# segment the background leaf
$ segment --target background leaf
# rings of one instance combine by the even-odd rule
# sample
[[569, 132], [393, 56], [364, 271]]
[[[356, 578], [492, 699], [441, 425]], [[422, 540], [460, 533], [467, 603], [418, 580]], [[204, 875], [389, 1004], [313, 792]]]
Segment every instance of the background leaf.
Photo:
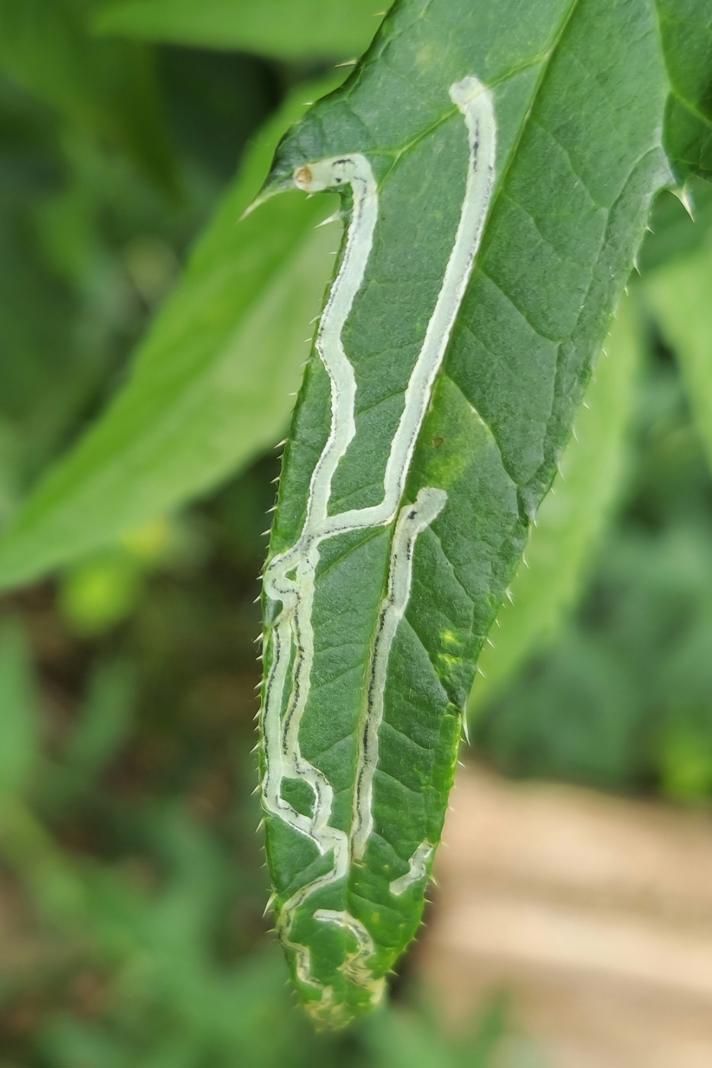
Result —
[[493, 645], [484, 648], [480, 660], [482, 675], [475, 684], [470, 705], [471, 712], [483, 707], [518, 670], [530, 655], [549, 641], [578, 596], [595, 560], [596, 549], [619, 493], [626, 460], [626, 440], [635, 395], [642, 344], [640, 321], [631, 298], [622, 303], [603, 352], [586, 394], [586, 408], [576, 418], [576, 439], [571, 440], [561, 460], [561, 473], [541, 509], [526, 551], [527, 566], [520, 566], [511, 588], [512, 602], [505, 601], [500, 608], [491, 637]]
[[270, 201], [239, 224], [238, 220], [254, 194], [280, 133], [302, 111], [304, 96], [325, 90], [326, 86], [302, 88], [263, 132], [196, 249], [185, 274], [139, 348], [131, 376], [105, 414], [70, 453], [41, 481], [0, 539], [0, 587], [28, 581], [79, 556], [209, 488], [274, 442], [286, 423], [305, 352], [305, 340], [331, 265], [328, 254], [336, 242], [328, 227], [313, 229], [329, 210], [330, 205], [293, 196]]
[[343, 0], [204, 0], [200, 3], [190, 0], [110, 0], [96, 16], [93, 24], [99, 32], [123, 34], [151, 40], [223, 48], [234, 48], [287, 59], [304, 59], [355, 56], [364, 50], [375, 33], [384, 8], [390, 6], [387, 0]]

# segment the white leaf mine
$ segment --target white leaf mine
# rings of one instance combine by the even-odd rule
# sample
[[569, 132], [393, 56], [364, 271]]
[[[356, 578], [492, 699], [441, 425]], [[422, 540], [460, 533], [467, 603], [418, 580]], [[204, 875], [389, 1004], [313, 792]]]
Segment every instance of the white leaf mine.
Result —
[[[470, 150], [461, 215], [437, 300], [406, 389], [404, 405], [387, 458], [382, 500], [376, 505], [329, 515], [333, 478], [356, 432], [356, 382], [353, 367], [344, 348], [343, 332], [356, 296], [365, 281], [379, 215], [378, 185], [368, 158], [358, 153], [304, 164], [294, 171], [294, 185], [307, 193], [350, 186], [353, 210], [343, 256], [316, 333], [316, 349], [330, 380], [331, 408], [330, 433], [311, 475], [305, 519], [299, 538], [289, 549], [269, 559], [264, 576], [265, 595], [279, 607], [265, 641], [271, 665], [264, 689], [261, 720], [264, 752], [263, 806], [268, 812], [311, 841], [320, 855], [332, 857], [328, 871], [302, 886], [278, 909], [278, 928], [284, 943], [294, 952], [298, 978], [321, 993], [312, 1011], [337, 1023], [340, 1010], [332, 990], [312, 975], [310, 948], [291, 939], [295, 919], [316, 893], [347, 879], [351, 863], [363, 860], [373, 829], [373, 796], [390, 653], [410, 597], [414, 553], [418, 538], [446, 508], [447, 493], [436, 487], [423, 487], [412, 504], [401, 504], [413, 454], [481, 240], [494, 183], [496, 144], [496, 125], [492, 93], [473, 75], [450, 86], [450, 98], [465, 120]], [[309, 697], [314, 654], [313, 613], [316, 575], [322, 543], [339, 535], [394, 524], [387, 589], [380, 610], [369, 683], [365, 697], [351, 829], [346, 831], [332, 825], [334, 789], [323, 773], [303, 756], [300, 747], [300, 728]], [[375, 945], [368, 929], [349, 912], [316, 908], [312, 917], [318, 922], [334, 925], [349, 933], [354, 945], [340, 969], [377, 1002], [384, 984], [368, 967]], [[413, 854], [407, 874], [389, 884], [395, 898], [425, 876], [434, 845], [424, 841]], [[310, 816], [298, 812], [282, 795], [286, 778], [306, 782], [314, 797]]]

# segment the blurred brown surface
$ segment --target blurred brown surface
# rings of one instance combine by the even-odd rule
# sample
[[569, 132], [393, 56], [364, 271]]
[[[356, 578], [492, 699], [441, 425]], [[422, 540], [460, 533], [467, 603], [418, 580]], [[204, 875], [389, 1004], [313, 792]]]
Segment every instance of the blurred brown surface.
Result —
[[439, 891], [419, 956], [419, 969], [453, 1024], [465, 1020], [494, 987], [510, 992], [513, 1023], [542, 1050], [541, 1064], [559, 1068], [710, 1068], [712, 1064], [712, 817], [652, 803], [603, 796], [579, 788], [505, 782], [480, 769], [466, 768], [460, 773], [437, 867]]

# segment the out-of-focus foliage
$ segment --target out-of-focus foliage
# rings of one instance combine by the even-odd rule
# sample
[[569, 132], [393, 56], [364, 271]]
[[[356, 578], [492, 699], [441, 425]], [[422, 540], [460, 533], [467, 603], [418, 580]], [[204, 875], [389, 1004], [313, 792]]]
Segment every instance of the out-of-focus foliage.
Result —
[[[172, 283], [178, 262], [235, 166], [242, 140], [267, 111], [280, 91], [280, 82], [252, 60], [187, 54], [184, 64], [176, 64], [171, 54], [161, 58], [159, 91], [165, 102], [167, 136], [179, 161], [181, 198], [154, 183], [126, 146], [50, 103], [28, 75], [26, 91], [0, 73], [0, 182], [0, 224], [3, 235], [0, 276], [0, 309], [2, 390], [0, 394], [0, 521], [6, 520], [28, 484], [72, 437], [79, 436], [87, 418], [116, 387], [132, 343], [141, 335], [154, 308]], [[125, 121], [144, 122], [143, 109], [151, 106], [139, 94]], [[221, 100], [239, 92], [246, 94], [239, 110], [219, 107]], [[94, 47], [87, 43], [69, 65], [78, 66], [83, 55], [91, 65]], [[128, 82], [133, 74], [130, 65], [121, 69]], [[49, 48], [50, 34], [39, 37]]]
[[375, 32], [389, 0], [314, 0], [220, 0], [126, 0], [107, 0], [99, 9], [92, 24], [99, 32], [173, 43], [237, 49], [288, 59], [307, 59], [357, 56], [365, 49]]
[[317, 228], [329, 207], [297, 196], [273, 199], [241, 222], [282, 132], [300, 113], [302, 92], [323, 92], [329, 83], [300, 90], [270, 123], [249, 152], [241, 175], [229, 188], [193, 254], [189, 266], [142, 342], [128, 381], [104, 415], [78, 445], [37, 487], [0, 540], [0, 586], [31, 580], [97, 546], [106, 545], [136, 525], [149, 521], [235, 471], [262, 449], [273, 445], [287, 420], [305, 351], [304, 334], [317, 308], [331, 266], [328, 254], [335, 242], [327, 228]]
[[138, 46], [112, 42], [97, 43], [92, 40], [87, 22], [92, 0], [24, 0], [19, 4], [11, 0], [0, 0], [0, 71], [82, 131], [107, 140], [126, 152], [150, 177], [169, 188], [174, 185], [174, 171], [151, 53]]

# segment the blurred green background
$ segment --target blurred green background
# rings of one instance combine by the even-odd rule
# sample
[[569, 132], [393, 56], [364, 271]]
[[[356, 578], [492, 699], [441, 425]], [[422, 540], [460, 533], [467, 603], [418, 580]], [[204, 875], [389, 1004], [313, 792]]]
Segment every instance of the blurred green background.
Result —
[[[254, 736], [258, 575], [278, 458], [270, 447], [282, 435], [336, 237], [312, 229], [332, 208], [290, 197], [238, 225], [239, 214], [258, 190], [276, 138], [339, 63], [362, 50], [377, 25], [372, 4], [294, 0], [292, 22], [263, 0], [146, 1], [0, 0], [0, 580], [6, 589], [0, 606], [0, 1068], [202, 1068], [322, 1065], [427, 1067], [492, 1065], [508, 1028], [506, 1002], [494, 991], [463, 1034], [446, 1037], [408, 959], [396, 983], [391, 1006], [345, 1037], [315, 1037], [291, 1002], [282, 961], [261, 917], [268, 889], [256, 827]], [[695, 227], [671, 195], [662, 199], [625, 314], [629, 320], [591, 386], [595, 392], [530, 549], [530, 572], [519, 575], [473, 699], [473, 753], [507, 775], [552, 778], [705, 806], [712, 795], [712, 516], [710, 372], [700, 372], [699, 353], [712, 335], [712, 312], [703, 299], [683, 309], [681, 294], [712, 292], [711, 199], [699, 186]]]

